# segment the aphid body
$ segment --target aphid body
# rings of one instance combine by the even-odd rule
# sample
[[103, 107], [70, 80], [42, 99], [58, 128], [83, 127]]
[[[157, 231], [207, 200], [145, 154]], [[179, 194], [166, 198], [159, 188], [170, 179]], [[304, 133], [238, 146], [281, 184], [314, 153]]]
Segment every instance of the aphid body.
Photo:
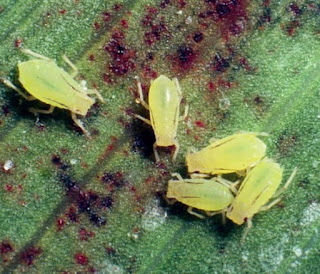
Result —
[[[240, 225], [247, 221], [248, 221], [248, 227], [251, 228], [251, 218], [260, 211], [267, 210], [280, 201], [279, 195], [285, 191], [295, 176], [297, 169], [295, 168], [284, 187], [278, 191], [277, 190], [282, 180], [283, 169], [281, 168], [279, 164], [268, 158], [265, 158], [260, 162], [250, 171], [248, 173], [241, 185], [234, 200], [233, 201], [227, 213], [227, 217], [237, 224]], [[272, 198], [277, 198], [267, 205], [265, 204]]]
[[167, 194], [167, 198], [172, 198], [184, 204], [189, 206], [188, 211], [189, 213], [197, 216], [198, 217], [202, 218], [203, 216], [192, 211], [193, 207], [194, 208], [205, 211], [209, 215], [215, 215], [211, 213], [221, 213], [226, 210], [233, 200], [234, 196], [231, 191], [232, 187], [232, 183], [224, 179], [220, 178], [213, 178], [209, 179], [201, 178], [184, 179], [178, 174], [172, 174], [178, 177], [178, 180], [169, 180]]
[[[139, 115], [134, 115], [153, 127], [156, 140], [154, 144], [154, 152], [157, 161], [159, 160], [159, 156], [156, 150], [156, 147], [162, 147], [175, 146], [175, 152], [172, 159], [175, 159], [179, 149], [179, 145], [176, 139], [178, 123], [181, 118], [179, 118], [179, 112], [182, 94], [178, 80], [175, 78], [171, 80], [167, 76], [161, 75], [152, 82], [149, 91], [148, 100], [149, 106], [144, 100], [140, 82], [138, 82], [138, 88], [140, 99], [137, 101], [142, 104], [145, 108], [149, 110], [150, 116], [150, 120], [147, 119]], [[185, 114], [182, 119], [187, 115]]]
[[45, 103], [50, 105], [49, 110], [30, 109], [31, 112], [38, 113], [43, 113], [47, 114], [52, 113], [55, 107], [70, 110], [74, 122], [82, 129], [85, 134], [90, 135], [83, 126], [81, 122], [76, 116], [76, 114], [85, 116], [90, 108], [95, 102], [95, 100], [87, 95], [95, 93], [102, 102], [104, 101], [100, 94], [97, 90], [90, 90], [79, 84], [74, 78], [77, 74], [77, 69], [65, 55], [63, 57], [66, 63], [74, 69], [72, 76], [61, 68], [57, 66], [53, 60], [27, 49], [21, 49], [25, 53], [38, 58], [36, 59], [18, 63], [19, 76], [19, 80], [25, 90], [29, 92], [31, 96], [24, 93], [10, 82], [5, 79], [1, 79], [5, 84], [15, 90], [27, 100], [33, 100], [37, 99]]
[[229, 136], [222, 139], [213, 141], [210, 145], [197, 152], [189, 153], [186, 157], [186, 161], [189, 173], [198, 172], [208, 174], [221, 174], [245, 171], [248, 168], [253, 166], [265, 156], [266, 146], [260, 139], [256, 137], [257, 133], [245, 132], [247, 133], [240, 133]]

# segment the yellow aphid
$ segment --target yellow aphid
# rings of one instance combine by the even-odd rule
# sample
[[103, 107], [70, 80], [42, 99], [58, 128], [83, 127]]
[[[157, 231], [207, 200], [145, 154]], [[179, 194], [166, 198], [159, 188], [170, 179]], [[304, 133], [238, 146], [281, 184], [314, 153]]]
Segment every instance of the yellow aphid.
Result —
[[[284, 187], [277, 191], [282, 179], [283, 170], [278, 163], [275, 163], [272, 159], [266, 158], [260, 162], [250, 171], [248, 173], [241, 185], [234, 200], [233, 201], [227, 213], [227, 217], [237, 224], [240, 225], [247, 221], [249, 229], [252, 225], [251, 220], [254, 215], [260, 211], [264, 211], [269, 209], [281, 200], [277, 197], [284, 192], [292, 181], [297, 171], [297, 168], [294, 169], [288, 180], [285, 184]], [[265, 204], [271, 199], [275, 199], [267, 205]]]
[[169, 180], [167, 194], [167, 198], [172, 198], [188, 206], [188, 212], [200, 218], [203, 218], [203, 215], [197, 213], [192, 210], [194, 208], [205, 211], [207, 215], [211, 216], [220, 213], [224, 213], [233, 200], [234, 196], [231, 191], [236, 192], [236, 190], [234, 187], [236, 183], [233, 183], [226, 180], [218, 177], [209, 179], [201, 178], [183, 179], [179, 174], [175, 173], [171, 175], [178, 177], [178, 180]]
[[179, 149], [178, 141], [176, 140], [177, 130], [179, 120], [184, 119], [186, 115], [187, 109], [183, 117], [179, 118], [179, 112], [182, 95], [181, 89], [178, 80], [175, 78], [171, 80], [167, 76], [161, 75], [152, 82], [149, 91], [148, 100], [149, 106], [144, 100], [140, 81], [138, 81], [139, 100], [138, 98], [137, 102], [142, 104], [150, 113], [150, 120], [147, 119], [139, 115], [135, 115], [135, 117], [140, 119], [153, 127], [156, 140], [153, 147], [156, 161], [159, 161], [159, 156], [155, 147], [162, 147], [175, 146], [175, 151], [173, 157], [174, 161], [176, 157]]
[[186, 161], [189, 173], [198, 172], [208, 174], [223, 174], [243, 171], [259, 162], [265, 155], [266, 149], [266, 145], [260, 139], [255, 136], [260, 135], [267, 135], [262, 133], [257, 133], [247, 132], [245, 133], [240, 133], [232, 135], [222, 139], [213, 141], [210, 145], [197, 152], [191, 153], [186, 156]]
[[29, 55], [36, 57], [36, 59], [18, 63], [19, 76], [19, 80], [25, 90], [29, 92], [32, 95], [27, 95], [5, 78], [0, 78], [1, 81], [9, 87], [16, 91], [27, 100], [31, 101], [37, 99], [51, 106], [48, 110], [30, 108], [29, 110], [34, 113], [39, 113], [48, 114], [52, 113], [55, 107], [69, 110], [73, 120], [89, 138], [89, 134], [76, 115], [80, 115], [85, 116], [90, 108], [95, 103], [95, 99], [88, 96], [88, 94], [94, 94], [98, 97], [100, 101], [104, 102], [103, 98], [97, 90], [86, 88], [73, 79], [78, 73], [77, 69], [65, 55], [63, 57], [64, 61], [75, 71], [71, 75], [58, 66], [53, 60], [27, 49], [22, 49], [21, 51]]

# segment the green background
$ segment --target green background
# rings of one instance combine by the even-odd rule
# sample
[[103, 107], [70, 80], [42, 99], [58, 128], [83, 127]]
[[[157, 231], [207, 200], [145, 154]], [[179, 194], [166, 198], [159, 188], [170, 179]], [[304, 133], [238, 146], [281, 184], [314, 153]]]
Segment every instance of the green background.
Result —
[[[320, 84], [320, 4], [316, 1], [190, 1], [186, 0], [156, 1], [19, 1], [1, 0], [0, 5], [0, 76], [9, 79], [18, 85], [17, 62], [29, 59], [19, 51], [19, 47], [28, 48], [56, 60], [57, 64], [69, 71], [61, 57], [64, 53], [79, 67], [80, 79], [86, 79], [88, 87], [98, 88], [107, 103], [95, 104], [83, 121], [93, 138], [88, 140], [74, 125], [68, 111], [56, 109], [52, 115], [40, 115], [38, 120], [27, 107], [48, 107], [36, 101], [28, 102], [4, 85], [0, 86], [0, 219], [0, 270], [4, 273], [50, 273], [54, 272], [145, 273], [318, 273], [320, 264], [319, 224], [320, 220], [319, 188], [320, 116], [319, 104]], [[179, 172], [186, 177], [184, 157], [190, 145], [198, 149], [207, 145], [210, 138], [222, 138], [240, 130], [270, 133], [264, 140], [268, 146], [268, 156], [273, 158], [285, 168], [284, 179], [288, 177], [294, 167], [298, 167], [298, 174], [279, 205], [254, 217], [253, 226], [244, 244], [239, 243], [246, 226], [238, 226], [229, 221], [224, 227], [219, 216], [200, 220], [186, 212], [186, 207], [180, 204], [169, 206], [162, 198], [171, 172]], [[171, 149], [160, 149], [161, 164], [155, 164], [152, 151], [153, 135], [151, 128], [133, 117], [134, 113], [148, 115], [135, 101], [137, 95], [135, 76], [139, 76], [147, 93], [150, 80], [161, 74], [178, 78], [184, 94], [182, 109], [187, 102], [190, 107], [188, 118], [179, 124], [178, 139], [181, 146], [176, 163], [171, 162]], [[13, 168], [5, 170], [5, 164], [9, 160], [13, 162]]]

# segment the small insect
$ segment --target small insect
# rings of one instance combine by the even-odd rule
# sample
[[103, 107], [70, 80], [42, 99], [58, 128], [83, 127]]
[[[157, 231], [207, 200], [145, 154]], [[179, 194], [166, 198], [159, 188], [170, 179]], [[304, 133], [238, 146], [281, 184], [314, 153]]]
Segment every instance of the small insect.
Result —
[[162, 147], [175, 146], [175, 151], [173, 155], [173, 161], [176, 157], [179, 149], [179, 144], [176, 138], [178, 122], [186, 118], [188, 110], [186, 106], [185, 113], [182, 117], [179, 117], [179, 112], [182, 95], [181, 89], [177, 78], [171, 79], [163, 75], [162, 75], [151, 82], [148, 98], [149, 106], [144, 100], [142, 89], [140, 81], [137, 82], [138, 86], [139, 98], [137, 102], [142, 104], [150, 113], [150, 120], [147, 119], [139, 115], [135, 115], [135, 117], [152, 126], [156, 140], [153, 146], [156, 161], [159, 161], [159, 155], [155, 147]]
[[[258, 212], [267, 210], [280, 201], [277, 197], [286, 190], [296, 174], [298, 168], [295, 168], [286, 183], [281, 189], [277, 191], [282, 179], [283, 170], [278, 163], [276, 163], [271, 159], [265, 158], [249, 171], [242, 183], [238, 191], [236, 196], [228, 210], [227, 214], [227, 218], [231, 219], [235, 223], [239, 225], [244, 224], [242, 223], [247, 222], [249, 230], [252, 226], [252, 217]], [[275, 199], [267, 205], [266, 204], [271, 199]]]
[[246, 170], [246, 169], [255, 165], [265, 156], [266, 146], [260, 139], [255, 136], [260, 135], [268, 135], [265, 133], [257, 133], [247, 132], [245, 133], [240, 133], [229, 136], [219, 140], [213, 140], [210, 145], [197, 152], [187, 154], [186, 161], [189, 173], [198, 172], [208, 174], [223, 174], [237, 172], [235, 173], [240, 173]]
[[202, 214], [197, 213], [193, 211], [193, 208], [205, 211], [208, 216], [213, 216], [213, 215], [226, 212], [228, 207], [234, 199], [233, 193], [237, 193], [235, 187], [238, 182], [233, 183], [220, 177], [210, 178], [211, 179], [199, 178], [183, 179], [179, 173], [175, 173], [171, 175], [177, 177], [178, 180], [169, 180], [167, 194], [167, 198], [173, 198], [178, 201], [189, 206], [187, 210], [190, 214], [194, 215], [200, 218], [205, 218]]
[[80, 115], [85, 116], [90, 108], [95, 102], [95, 100], [87, 95], [91, 94], [95, 94], [102, 103], [104, 100], [98, 91], [94, 89], [88, 89], [77, 82], [74, 79], [78, 73], [78, 70], [64, 54], [63, 57], [64, 61], [73, 69], [73, 74], [69, 74], [61, 68], [57, 66], [53, 60], [27, 49], [20, 49], [24, 53], [38, 58], [27, 61], [18, 63], [19, 76], [19, 80], [25, 90], [29, 92], [31, 95], [26, 94], [8, 80], [0, 77], [0, 79], [4, 84], [18, 92], [22, 96], [29, 101], [37, 99], [51, 106], [48, 110], [30, 108], [29, 111], [36, 113], [51, 114], [55, 107], [70, 110], [72, 119], [81, 130], [90, 138], [90, 135], [76, 115]]

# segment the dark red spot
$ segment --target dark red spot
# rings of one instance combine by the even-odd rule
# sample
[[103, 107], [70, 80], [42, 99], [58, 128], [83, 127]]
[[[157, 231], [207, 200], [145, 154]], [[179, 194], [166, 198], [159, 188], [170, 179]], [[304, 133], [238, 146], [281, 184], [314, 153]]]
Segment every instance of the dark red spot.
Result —
[[196, 126], [201, 128], [205, 128], [205, 126], [203, 122], [199, 120], [198, 120], [194, 122]]
[[193, 38], [193, 40], [197, 43], [203, 42], [201, 41], [205, 38], [204, 37], [203, 33], [198, 31], [199, 32], [194, 33]]
[[211, 81], [209, 81], [208, 84], [208, 88], [210, 92], [212, 92], [216, 91], [216, 85]]
[[21, 259], [24, 264], [28, 266], [32, 265], [33, 264], [35, 259], [42, 253], [42, 249], [37, 247], [29, 247], [28, 249], [21, 254]]
[[151, 27], [150, 31], [146, 32], [145, 35], [145, 39], [144, 39], [146, 44], [151, 45], [155, 43], [156, 41], [160, 41], [163, 34], [167, 32], [168, 30], [166, 26], [163, 22], [158, 23], [160, 24], [153, 24]]
[[259, 96], [257, 96], [254, 98], [254, 102], [257, 104], [259, 104], [263, 103], [263, 99]]
[[90, 238], [96, 235], [95, 234], [95, 233], [91, 231], [88, 231], [84, 228], [80, 228], [78, 232], [79, 238], [82, 241], [88, 241], [89, 239]]
[[16, 39], [14, 43], [16, 48], [19, 48], [20, 47], [23, 40], [21, 39]]
[[59, 10], [59, 13], [63, 15], [66, 13], [66, 9], [61, 9], [63, 10]]
[[177, 0], [178, 5], [180, 9], [182, 9], [186, 6], [187, 2], [186, 4], [185, 0]]
[[214, 61], [212, 65], [214, 71], [218, 72], [219, 73], [225, 72], [227, 68], [229, 68], [230, 65], [228, 60], [222, 57], [218, 54], [216, 54], [215, 58], [214, 56]]
[[298, 5], [294, 3], [290, 3], [289, 7], [290, 11], [294, 14], [292, 15], [299, 16], [302, 14], [302, 9], [300, 9]]
[[111, 20], [111, 14], [109, 12], [105, 12], [101, 15], [103, 16], [103, 21], [108, 22]]
[[94, 26], [95, 30], [99, 30], [101, 26], [100, 23], [96, 22], [94, 22]]
[[216, 12], [217, 12], [220, 18], [222, 18], [231, 13], [231, 8], [230, 8], [228, 3], [220, 3], [222, 4], [217, 4], [216, 8]]
[[6, 191], [9, 192], [13, 191], [13, 186], [10, 184], [6, 184], [5, 187]]
[[148, 52], [146, 58], [148, 59], [146, 60], [153, 61], [154, 59], [154, 57], [152, 52]]
[[112, 59], [111, 63], [109, 64], [109, 68], [112, 73], [118, 76], [122, 76], [135, 69], [135, 61], [136, 55], [135, 51], [131, 49], [127, 46], [124, 43], [124, 35], [123, 33], [115, 30], [110, 41], [106, 44], [105, 49], [108, 52]]
[[110, 75], [106, 73], [103, 74], [103, 79], [105, 83], [110, 84], [112, 84], [114, 82]]
[[77, 222], [79, 221], [79, 217], [76, 209], [74, 206], [71, 206], [68, 210], [66, 214], [66, 215], [69, 219], [70, 222]]
[[294, 21], [291, 21], [288, 25], [286, 29], [287, 29], [287, 32], [289, 36], [293, 36], [295, 33], [297, 29], [300, 25], [300, 22], [296, 20], [292, 20]]
[[113, 204], [114, 201], [112, 197], [111, 196], [107, 196], [103, 198], [101, 198], [100, 202], [100, 206], [103, 208], [111, 208]]
[[0, 244], [0, 253], [1, 255], [13, 252], [14, 249], [13, 248], [12, 244], [8, 241], [2, 241]]
[[92, 54], [89, 55], [89, 60], [92, 61], [94, 61], [95, 60], [95, 56]]
[[123, 5], [118, 3], [114, 5], [113, 8], [116, 12], [122, 11], [121, 10], [123, 7]]
[[176, 54], [172, 60], [174, 65], [176, 64], [182, 69], [186, 71], [190, 70], [193, 66], [194, 61], [195, 61], [197, 56], [195, 52], [192, 47], [184, 45], [181, 45], [177, 50]]
[[78, 253], [76, 254], [75, 255], [75, 260], [77, 264], [84, 265], [88, 265], [89, 261], [86, 255], [82, 253]]
[[58, 229], [56, 230], [61, 231], [65, 224], [65, 223], [64, 219], [60, 218], [59, 219], [58, 218], [56, 222], [57, 228]]
[[116, 252], [115, 249], [110, 246], [107, 246], [106, 249], [106, 253], [107, 251], [108, 255], [115, 255]]
[[120, 21], [121, 26], [124, 28], [128, 28], [129, 27], [128, 22], [127, 20], [123, 19]]
[[111, 172], [107, 172], [102, 175], [101, 180], [104, 183], [108, 186], [109, 191], [114, 191], [115, 189], [120, 187], [124, 185], [125, 183], [124, 179], [123, 178], [123, 174], [120, 172], [113, 173]]
[[160, 4], [161, 9], [162, 8], [166, 8], [167, 5], [170, 4], [170, 0], [162, 0]]

